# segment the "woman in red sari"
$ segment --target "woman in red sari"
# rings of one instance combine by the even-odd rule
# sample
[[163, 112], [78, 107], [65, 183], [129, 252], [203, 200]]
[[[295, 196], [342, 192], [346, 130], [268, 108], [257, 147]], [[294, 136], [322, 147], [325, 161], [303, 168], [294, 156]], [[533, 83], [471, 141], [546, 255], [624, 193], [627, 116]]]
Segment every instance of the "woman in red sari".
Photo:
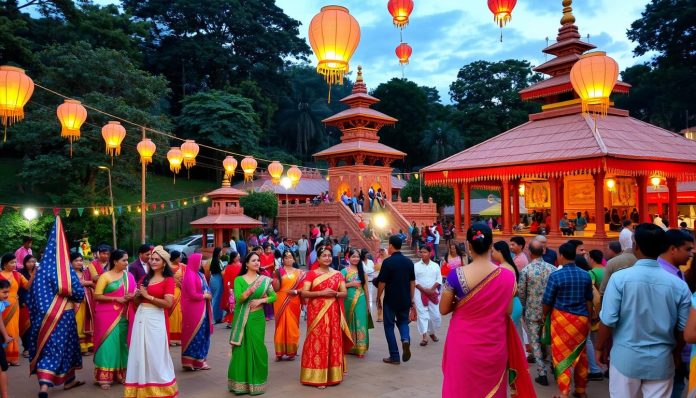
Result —
[[347, 296], [344, 278], [341, 272], [332, 269], [332, 251], [323, 245], [317, 249], [319, 268], [308, 273], [304, 280], [301, 296], [307, 300], [307, 334], [303, 347], [301, 359], [301, 371], [300, 380], [302, 384], [314, 386], [322, 389], [327, 386], [342, 383], [343, 375], [346, 371], [345, 354], [353, 345], [349, 329], [344, 316], [341, 300]]
[[233, 251], [229, 255], [229, 263], [225, 268], [223, 272], [223, 290], [219, 306], [227, 311], [224, 320], [227, 324], [227, 329], [231, 328], [233, 317], [235, 304], [234, 299], [234, 281], [241, 271], [241, 259], [238, 252]]

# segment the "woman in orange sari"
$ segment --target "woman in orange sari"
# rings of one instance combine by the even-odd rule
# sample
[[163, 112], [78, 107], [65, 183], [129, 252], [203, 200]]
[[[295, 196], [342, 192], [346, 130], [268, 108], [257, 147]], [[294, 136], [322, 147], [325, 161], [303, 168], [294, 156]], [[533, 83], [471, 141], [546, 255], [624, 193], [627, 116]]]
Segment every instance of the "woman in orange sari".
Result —
[[32, 280], [28, 281], [23, 275], [16, 270], [17, 261], [15, 255], [11, 253], [7, 253], [2, 256], [0, 271], [0, 278], [10, 282], [10, 289], [9, 296], [7, 300], [10, 304], [2, 313], [3, 320], [7, 333], [14, 339], [7, 344], [5, 349], [6, 357], [10, 366], [19, 366], [19, 344], [20, 338], [19, 315], [20, 311], [19, 304], [19, 295], [18, 293], [20, 288], [29, 289]]
[[332, 251], [325, 246], [318, 246], [317, 251], [319, 267], [315, 270], [309, 272], [304, 281], [301, 296], [307, 299], [307, 334], [302, 351], [300, 380], [302, 384], [323, 388], [341, 383], [346, 370], [345, 355], [353, 345], [349, 329], [344, 316], [341, 300], [347, 296], [347, 292], [343, 275], [330, 267], [332, 263]]
[[175, 286], [174, 302], [169, 312], [168, 322], [169, 324], [169, 342], [170, 346], [177, 346], [181, 345], [182, 329], [182, 318], [181, 291], [182, 281], [186, 271], [186, 264], [180, 263], [181, 257], [181, 253], [177, 251], [173, 251], [170, 253], [171, 259], [171, 269], [174, 274]]
[[304, 272], [294, 267], [295, 263], [294, 257], [291, 251], [286, 249], [282, 255], [282, 267], [275, 271], [273, 277], [273, 288], [276, 292], [277, 301], [274, 303], [275, 323], [275, 329], [274, 342], [276, 357], [276, 361], [282, 360], [284, 356], [289, 360], [294, 360], [297, 353], [300, 334], [299, 328], [301, 308], [301, 299], [298, 294], [304, 277]]
[[230, 329], [232, 326], [235, 304], [234, 297], [234, 283], [235, 279], [239, 274], [242, 267], [240, 254], [235, 251], [229, 252], [229, 263], [225, 268], [223, 272], [223, 289], [219, 306], [224, 309], [225, 309], [226, 313], [224, 320], [227, 324], [226, 328]]
[[[20, 313], [20, 334], [22, 342], [22, 346], [24, 351], [22, 356], [28, 359], [29, 355], [28, 349], [30, 342], [30, 316], [28, 308], [28, 289], [20, 289], [19, 293]], [[19, 271], [27, 280], [31, 280], [37, 269], [37, 260], [32, 254], [27, 254], [23, 260], [23, 268]]]

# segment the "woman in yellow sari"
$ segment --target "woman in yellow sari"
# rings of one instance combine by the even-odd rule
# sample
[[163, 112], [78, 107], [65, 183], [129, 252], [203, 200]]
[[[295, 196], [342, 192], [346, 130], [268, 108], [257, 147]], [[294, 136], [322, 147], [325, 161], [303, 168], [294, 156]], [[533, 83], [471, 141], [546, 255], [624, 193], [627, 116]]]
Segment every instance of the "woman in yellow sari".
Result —
[[299, 295], [298, 289], [301, 289], [301, 285], [304, 278], [304, 272], [294, 267], [295, 263], [293, 253], [289, 250], [285, 250], [282, 255], [282, 266], [273, 273], [273, 280], [272, 285], [276, 293], [277, 300], [274, 304], [275, 324], [275, 329], [274, 342], [276, 357], [276, 361], [282, 360], [284, 356], [289, 360], [294, 360], [297, 354], [300, 332], [299, 327], [301, 307], [301, 299]]
[[20, 338], [19, 331], [19, 295], [18, 293], [20, 288], [29, 289], [32, 280], [28, 280], [20, 273], [16, 269], [17, 262], [14, 254], [7, 253], [2, 256], [0, 271], [0, 278], [10, 282], [10, 289], [9, 296], [7, 300], [10, 304], [2, 313], [3, 320], [7, 333], [14, 339], [7, 344], [5, 349], [6, 357], [10, 366], [19, 366], [19, 344]]
[[182, 321], [181, 292], [181, 283], [186, 271], [186, 264], [180, 263], [181, 253], [177, 251], [173, 251], [170, 253], [171, 259], [171, 269], [174, 274], [175, 284], [174, 302], [169, 312], [168, 323], [169, 321], [169, 342], [170, 346], [179, 346], [181, 343]]
[[78, 335], [80, 342], [80, 351], [83, 356], [90, 356], [93, 349], [93, 321], [94, 307], [92, 291], [94, 284], [92, 280], [90, 271], [84, 267], [84, 257], [78, 252], [70, 254], [71, 265], [85, 291], [85, 296], [83, 302], [75, 304], [75, 318], [77, 326]]

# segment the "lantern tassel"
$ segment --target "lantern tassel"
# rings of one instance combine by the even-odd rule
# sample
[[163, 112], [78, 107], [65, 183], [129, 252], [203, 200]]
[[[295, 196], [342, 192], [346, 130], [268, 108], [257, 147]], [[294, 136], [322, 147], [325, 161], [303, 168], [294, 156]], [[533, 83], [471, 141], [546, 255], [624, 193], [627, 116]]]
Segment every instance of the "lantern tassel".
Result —
[[502, 44], [503, 40], [503, 30], [501, 25], [500, 32], [500, 41]]
[[4, 125], [4, 136], [3, 143], [7, 142], [6, 141], [7, 129], [7, 125]]
[[176, 174], [174, 174], [173, 184], [176, 184]]
[[329, 84], [328, 95], [328, 99], [327, 103], [331, 104], [331, 84]]

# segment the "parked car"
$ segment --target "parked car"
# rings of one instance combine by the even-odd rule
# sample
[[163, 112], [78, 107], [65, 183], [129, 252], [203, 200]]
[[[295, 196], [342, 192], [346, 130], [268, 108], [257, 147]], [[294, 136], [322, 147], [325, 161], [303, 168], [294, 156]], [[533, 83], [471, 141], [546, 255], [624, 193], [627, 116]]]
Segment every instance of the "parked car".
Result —
[[[168, 252], [174, 251], [173, 250], [181, 252], [182, 260], [184, 262], [186, 262], [189, 255], [193, 253], [202, 248], [202, 234], [198, 234], [192, 235], [179, 239], [173, 242], [166, 245], [165, 248]], [[208, 248], [213, 246], [213, 234], [207, 234], [207, 238]]]

